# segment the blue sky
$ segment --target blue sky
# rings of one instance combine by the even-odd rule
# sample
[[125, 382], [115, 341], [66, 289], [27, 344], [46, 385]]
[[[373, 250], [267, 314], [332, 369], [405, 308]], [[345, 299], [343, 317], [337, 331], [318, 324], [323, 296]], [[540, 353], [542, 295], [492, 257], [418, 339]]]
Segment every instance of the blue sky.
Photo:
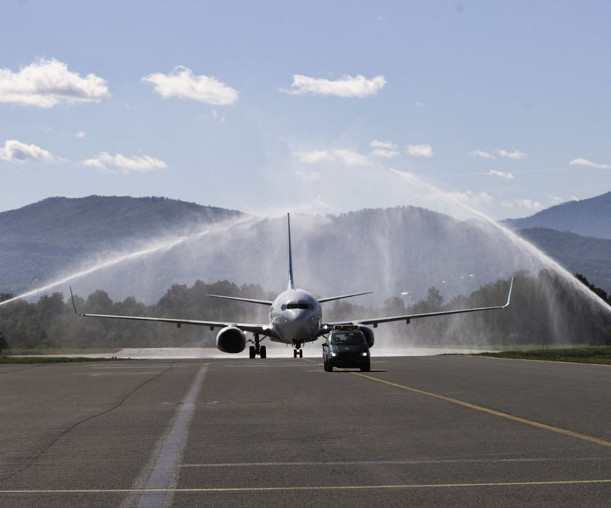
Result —
[[0, 211], [18, 208], [51, 196], [123, 195], [161, 196], [264, 215], [284, 212], [337, 213], [364, 208], [416, 205], [448, 212], [445, 201], [428, 186], [439, 188], [453, 199], [495, 218], [527, 216], [560, 202], [591, 197], [611, 190], [611, 31], [611, 1], [309, 1], [120, 1], [4, 0], [0, 25], [0, 173], [2, 180]]

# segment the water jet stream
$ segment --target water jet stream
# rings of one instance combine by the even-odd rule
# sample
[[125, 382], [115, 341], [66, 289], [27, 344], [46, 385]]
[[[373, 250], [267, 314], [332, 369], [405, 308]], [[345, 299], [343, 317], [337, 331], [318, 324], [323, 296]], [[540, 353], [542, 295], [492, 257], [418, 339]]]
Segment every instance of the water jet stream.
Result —
[[518, 248], [535, 257], [546, 266], [551, 268], [562, 276], [575, 289], [590, 302], [598, 306], [607, 313], [611, 315], [611, 307], [608, 305], [580, 282], [566, 269], [535, 246], [508, 228], [502, 225], [485, 214], [465, 204], [455, 197], [444, 192], [411, 173], [393, 169], [389, 169], [392, 173], [400, 177], [410, 185], [414, 187], [420, 187], [425, 189], [437, 197], [456, 205], [466, 211], [470, 214], [483, 220], [497, 229]]
[[46, 285], [26, 292], [0, 302], [0, 307], [15, 301], [28, 298], [46, 292], [55, 287], [66, 284], [71, 281], [119, 264], [125, 262], [131, 261], [148, 255], [170, 249], [181, 244], [201, 238], [208, 235], [213, 232], [222, 232], [237, 226], [246, 225], [257, 221], [259, 219], [247, 218], [238, 219], [228, 223], [224, 222], [218, 225], [207, 225], [205, 230], [180, 236], [176, 236], [153, 244], [138, 250], [128, 253], [118, 254], [111, 258], [60, 278]]

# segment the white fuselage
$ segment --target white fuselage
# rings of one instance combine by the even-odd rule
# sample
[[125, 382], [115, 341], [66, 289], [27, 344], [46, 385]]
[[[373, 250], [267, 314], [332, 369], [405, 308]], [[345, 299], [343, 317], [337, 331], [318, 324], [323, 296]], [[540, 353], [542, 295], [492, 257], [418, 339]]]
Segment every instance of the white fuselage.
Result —
[[298, 344], [313, 341], [318, 338], [322, 322], [322, 311], [318, 299], [308, 291], [300, 289], [289, 289], [280, 294], [273, 302], [270, 312], [270, 321], [272, 329], [270, 340], [290, 344]]

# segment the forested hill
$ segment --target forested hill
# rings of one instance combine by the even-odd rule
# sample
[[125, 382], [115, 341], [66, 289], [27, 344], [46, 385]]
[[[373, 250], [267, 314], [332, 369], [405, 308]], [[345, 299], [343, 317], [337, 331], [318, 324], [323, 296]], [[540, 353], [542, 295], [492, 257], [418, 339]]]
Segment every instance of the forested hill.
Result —
[[54, 272], [69, 265], [86, 254], [113, 248], [127, 240], [132, 242], [172, 231], [178, 233], [189, 225], [215, 222], [239, 216], [240, 212], [205, 206], [159, 197], [142, 198], [90, 196], [82, 198], [53, 197], [18, 209], [0, 213], [0, 292], [18, 292], [29, 287], [34, 280], [47, 281]]
[[520, 230], [520, 235], [528, 240], [554, 259], [559, 262], [572, 273], [585, 274], [587, 278], [606, 291], [611, 293], [611, 239], [588, 238], [573, 233], [561, 232], [551, 229], [535, 228]]
[[611, 191], [599, 196], [584, 200], [567, 202], [541, 211], [530, 217], [519, 219], [509, 219], [504, 222], [511, 227], [517, 229], [547, 228], [563, 232], [569, 232], [587, 237], [607, 239], [611, 239]]

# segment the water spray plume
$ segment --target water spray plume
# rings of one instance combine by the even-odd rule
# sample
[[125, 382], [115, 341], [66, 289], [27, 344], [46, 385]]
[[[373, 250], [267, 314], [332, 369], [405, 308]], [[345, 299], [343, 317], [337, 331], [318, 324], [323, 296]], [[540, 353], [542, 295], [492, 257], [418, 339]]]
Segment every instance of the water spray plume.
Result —
[[401, 178], [413, 187], [417, 188], [424, 189], [435, 196], [456, 205], [471, 215], [479, 218], [491, 225], [498, 230], [518, 248], [537, 259], [546, 266], [558, 273], [566, 280], [570, 283], [572, 287], [591, 302], [602, 308], [605, 312], [611, 314], [611, 308], [601, 299], [595, 295], [579, 281], [567, 270], [558, 263], [532, 244], [508, 228], [481, 212], [464, 203], [455, 197], [444, 192], [414, 175], [407, 172], [391, 169], [390, 171]]
[[18, 295], [9, 299], [0, 302], [0, 307], [15, 301], [32, 297], [44, 293], [53, 288], [64, 285], [73, 280], [81, 278], [122, 263], [130, 261], [155, 253], [168, 250], [183, 243], [199, 239], [213, 232], [222, 232], [231, 228], [250, 223], [257, 219], [247, 218], [243, 218], [228, 223], [224, 222], [218, 225], [207, 225], [203, 231], [172, 237], [161, 241], [157, 241], [153, 244], [132, 252], [117, 254], [108, 259], [83, 269], [60, 278], [46, 285]]

